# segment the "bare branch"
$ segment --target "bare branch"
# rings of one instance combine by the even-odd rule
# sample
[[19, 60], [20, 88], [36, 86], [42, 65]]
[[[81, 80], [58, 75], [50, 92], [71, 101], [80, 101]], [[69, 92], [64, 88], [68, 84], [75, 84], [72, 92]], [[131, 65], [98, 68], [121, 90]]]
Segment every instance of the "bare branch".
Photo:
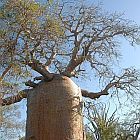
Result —
[[105, 87], [104, 89], [99, 92], [89, 92], [85, 90], [81, 90], [83, 96], [86, 97], [93, 99], [99, 98], [100, 96], [104, 95], [108, 95], [110, 90], [114, 88], [117, 94], [118, 90], [122, 90], [131, 95], [133, 95], [137, 91], [139, 91], [140, 87], [140, 85], [138, 83], [140, 79], [139, 78], [139, 72], [134, 69], [125, 69], [125, 72], [120, 76], [113, 76], [113, 77], [110, 81]]
[[37, 46], [38, 48], [41, 43], [41, 40], [40, 42], [41, 38], [38, 42], [37, 40], [37, 42], [34, 46], [34, 47], [30, 52], [31, 59], [34, 59], [34, 55], [35, 51], [37, 48]]
[[99, 98], [100, 96], [104, 95], [108, 95], [110, 93], [106, 92], [100, 92], [96, 93], [92, 92], [88, 92], [87, 90], [81, 90], [82, 94], [82, 96], [87, 97], [93, 99]]
[[12, 64], [10, 64], [4, 71], [0, 77], [0, 81], [1, 81], [11, 68], [12, 66]]
[[35, 83], [30, 80], [24, 83], [26, 84], [24, 85], [35, 88], [38, 84]]
[[4, 98], [5, 99], [0, 98], [0, 105], [5, 106], [5, 105], [9, 105], [19, 102], [24, 98], [27, 98], [27, 96], [31, 90], [32, 89], [26, 89], [21, 91], [18, 93], [18, 94], [10, 97]]
[[[135, 139], [136, 140], [138, 139], [140, 132], [140, 126], [139, 126], [136, 132]], [[140, 124], [140, 123], [139, 122], [139, 124]]]
[[52, 63], [55, 58], [56, 54], [55, 50], [53, 50], [49, 59], [48, 60], [45, 64], [48, 68]]
[[[86, 58], [89, 52], [89, 49], [92, 43], [94, 42], [95, 38], [90, 39], [92, 40], [86, 45], [88, 46], [83, 47], [83, 50], [81, 55], [77, 56], [77, 54], [79, 50], [75, 45], [74, 50], [76, 52], [73, 52], [72, 58], [69, 63], [64, 72], [66, 76], [67, 75], [76, 76], [72, 74], [75, 68], [80, 65], [83, 61], [85, 61]], [[80, 48], [80, 43], [79, 46]]]
[[[94, 52], [95, 55], [91, 58], [93, 58], [93, 64], [96, 57], [99, 61], [97, 62], [102, 62], [102, 59], [107, 58], [104, 60], [108, 60], [110, 57], [110, 60], [114, 60], [114, 58], [118, 58], [120, 53], [117, 48], [118, 44], [116, 40], [115, 39], [120, 36], [121, 36], [127, 39], [131, 42], [136, 42], [136, 40], [139, 28], [136, 24], [132, 25], [133, 22], [126, 20], [121, 17], [122, 15], [114, 13], [115, 14], [110, 14], [106, 13], [106, 15], [101, 12], [100, 13], [101, 8], [97, 6], [93, 7], [89, 7], [81, 6], [79, 7], [79, 13], [76, 11], [70, 12], [69, 15], [63, 16], [63, 19], [61, 16], [62, 24], [63, 22], [64, 27], [69, 27], [65, 29], [67, 29], [68, 33], [67, 35], [68, 41], [72, 41], [73, 45], [71, 49], [72, 53], [70, 56], [70, 60], [65, 69], [63, 73], [63, 74], [73, 76], [75, 76], [74, 72], [77, 66], [81, 65], [87, 58], [89, 54], [92, 56]], [[106, 63], [110, 62], [108, 61], [109, 62], [104, 62]]]
[[53, 76], [53, 74], [48, 71], [48, 67], [45, 65], [41, 63], [36, 60], [32, 60], [31, 62], [27, 62], [27, 65], [31, 67], [32, 69], [36, 71], [49, 80], [52, 80]]
[[44, 80], [44, 77], [42, 76], [37, 76], [39, 77], [35, 77], [34, 80], [34, 81], [37, 80]]

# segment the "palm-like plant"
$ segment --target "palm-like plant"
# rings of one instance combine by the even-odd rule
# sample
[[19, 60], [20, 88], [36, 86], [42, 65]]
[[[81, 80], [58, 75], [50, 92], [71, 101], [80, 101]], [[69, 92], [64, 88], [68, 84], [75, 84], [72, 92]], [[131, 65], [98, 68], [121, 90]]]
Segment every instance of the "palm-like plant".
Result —
[[90, 129], [95, 131], [92, 132], [94, 132], [94, 136], [95, 136], [97, 140], [111, 140], [115, 139], [115, 138], [117, 134], [117, 130], [116, 132], [117, 128], [116, 130], [118, 123], [118, 118], [115, 117], [115, 115], [116, 109], [110, 116], [109, 113], [109, 106], [108, 108], [104, 105], [100, 106], [100, 108], [96, 106], [89, 104], [88, 103], [87, 112], [88, 112], [88, 116], [87, 118], [91, 124], [91, 125]]

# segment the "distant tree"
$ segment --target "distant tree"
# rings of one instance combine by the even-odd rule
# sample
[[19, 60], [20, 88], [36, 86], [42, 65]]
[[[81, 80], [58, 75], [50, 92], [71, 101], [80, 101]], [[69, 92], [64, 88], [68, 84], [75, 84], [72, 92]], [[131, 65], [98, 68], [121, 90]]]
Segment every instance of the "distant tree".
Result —
[[117, 110], [115, 111], [111, 114], [110, 109], [109, 107], [105, 107], [107, 106], [102, 104], [97, 104], [89, 102], [87, 104], [86, 102], [85, 116], [88, 121], [87, 122], [86, 127], [87, 139], [104, 140], [138, 140], [138, 137], [140, 133], [140, 128], [139, 117], [137, 114], [138, 118], [134, 118], [136, 117], [132, 114], [135, 114], [138, 110], [133, 109], [133, 111], [128, 112], [128, 118], [125, 113], [125, 118], [123, 121], [122, 118], [116, 117]]
[[86, 107], [86, 111], [87, 113], [86, 117], [88, 120], [90, 125], [87, 126], [89, 126], [88, 128], [91, 133], [95, 138], [97, 140], [114, 140], [116, 138], [117, 134], [118, 122], [118, 118], [116, 117], [115, 116], [116, 111], [114, 111], [110, 116], [109, 113], [109, 107], [106, 107], [106, 105], [102, 105], [102, 104], [94, 106], [96, 105], [92, 103], [88, 103]]
[[[80, 140], [84, 139], [83, 131], [82, 102], [82, 96], [88, 98], [97, 99], [104, 95], [110, 95], [119, 94], [121, 90], [129, 96], [136, 94], [139, 89], [139, 72], [134, 68], [130, 68], [122, 69], [122, 72], [119, 74], [116, 68], [114, 69], [114, 65], [117, 61], [121, 53], [119, 50], [120, 47], [118, 42], [120, 37], [129, 41], [131, 45], [135, 44], [139, 36], [139, 27], [130, 21], [125, 19], [120, 15], [115, 13], [113, 14], [106, 13], [98, 6], [89, 6], [78, 1], [74, 2], [59, 2], [55, 1], [51, 4], [43, 5], [32, 0], [7, 0], [3, 2], [0, 14], [1, 19], [0, 42], [0, 52], [1, 80], [19, 84], [20, 86], [24, 84], [31, 88], [27, 88], [9, 96], [6, 93], [0, 102], [2, 106], [13, 104], [20, 101], [24, 98], [27, 98], [27, 115], [26, 140], [32, 139], [49, 140], [63, 140], [67, 139]], [[102, 89], [98, 92], [88, 92], [87, 90], [81, 89], [70, 79], [71, 77], [79, 78], [81, 74], [86, 76], [86, 72], [94, 76], [95, 80], [99, 80], [102, 84]], [[98, 85], [92, 85], [95, 87]]]
[[140, 135], [140, 119], [139, 115], [140, 117], [140, 113], [139, 102], [140, 104], [139, 99], [137, 103], [136, 101], [132, 104], [133, 106], [134, 107], [130, 109], [129, 112], [128, 111], [125, 115], [125, 118], [123, 122], [123, 124], [122, 124], [124, 129], [130, 131], [133, 136], [133, 140], [137, 140]]
[[23, 137], [18, 140], [25, 140], [25, 137]]
[[[18, 137], [24, 133], [25, 129], [24, 131], [25, 125], [25, 120], [22, 120], [21, 118], [20, 109], [19, 105], [13, 105], [11, 106], [3, 106], [5, 107], [0, 106], [0, 139], [2, 140], [13, 139]], [[12, 85], [8, 83], [1, 82], [0, 85], [0, 92], [3, 93], [3, 91], [6, 95], [6, 92], [4, 91], [8, 91], [8, 96], [10, 93], [10, 91], [12, 96], [12, 92], [16, 92], [18, 90], [15, 88], [10, 88], [14, 85]]]
[[90, 132], [86, 132], [86, 140], [95, 140], [93, 134]]

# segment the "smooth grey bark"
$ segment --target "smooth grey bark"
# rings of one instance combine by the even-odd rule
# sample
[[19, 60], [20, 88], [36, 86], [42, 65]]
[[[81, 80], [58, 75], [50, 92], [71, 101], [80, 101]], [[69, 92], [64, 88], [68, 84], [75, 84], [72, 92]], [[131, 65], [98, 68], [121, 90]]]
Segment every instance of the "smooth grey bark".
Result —
[[42, 82], [28, 95], [27, 100], [27, 115], [26, 140], [32, 140], [30, 139], [37, 140], [82, 140], [86, 138], [84, 138], [83, 127], [82, 106], [82, 97], [80, 88], [69, 78], [64, 76], [55, 76], [52, 81], [48, 82]]

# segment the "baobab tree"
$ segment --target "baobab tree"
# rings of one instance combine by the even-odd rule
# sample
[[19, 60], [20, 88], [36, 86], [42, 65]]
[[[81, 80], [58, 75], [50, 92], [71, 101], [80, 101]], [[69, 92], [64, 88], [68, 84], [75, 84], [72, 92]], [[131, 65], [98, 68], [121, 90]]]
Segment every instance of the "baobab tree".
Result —
[[[43, 5], [32, 0], [8, 0], [3, 2], [1, 10], [1, 39], [0, 43], [1, 71], [1, 82], [8, 81], [14, 83], [24, 83], [28, 88], [21, 90], [13, 95], [13, 93], [6, 94], [2, 97], [0, 102], [2, 106], [13, 104], [20, 101], [24, 98], [27, 98], [27, 111], [26, 134], [26, 140], [34, 139], [41, 140], [81, 140], [85, 139], [83, 131], [82, 104], [82, 96], [87, 98], [94, 99], [100, 98], [102, 95], [119, 94], [120, 89], [128, 95], [134, 95], [139, 89], [139, 72], [133, 68], [127, 68], [122, 70], [122, 73], [116, 74], [113, 66], [120, 56], [119, 45], [118, 40], [119, 42], [120, 37], [129, 41], [131, 45], [135, 44], [139, 36], [139, 27], [132, 22], [123, 18], [121, 15], [114, 13], [112, 14], [106, 13], [98, 6], [89, 6], [80, 2], [62, 2], [44, 5]], [[98, 92], [90, 92], [79, 87], [72, 81], [71, 77], [78, 78], [85, 73], [91, 69], [98, 79], [104, 79], [103, 89]]]

